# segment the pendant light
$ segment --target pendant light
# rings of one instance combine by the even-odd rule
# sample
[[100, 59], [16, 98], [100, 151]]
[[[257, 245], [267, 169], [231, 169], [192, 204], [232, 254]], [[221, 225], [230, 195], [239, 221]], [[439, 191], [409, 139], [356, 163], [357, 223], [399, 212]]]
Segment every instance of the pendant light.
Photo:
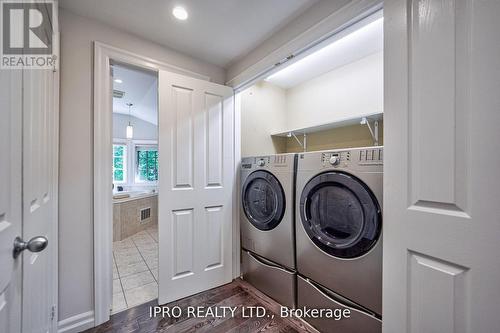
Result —
[[133, 127], [131, 124], [131, 107], [134, 105], [131, 103], [127, 103], [126, 105], [128, 106], [129, 110], [129, 120], [128, 124], [126, 128], [126, 138], [128, 139], [132, 139], [133, 137]]

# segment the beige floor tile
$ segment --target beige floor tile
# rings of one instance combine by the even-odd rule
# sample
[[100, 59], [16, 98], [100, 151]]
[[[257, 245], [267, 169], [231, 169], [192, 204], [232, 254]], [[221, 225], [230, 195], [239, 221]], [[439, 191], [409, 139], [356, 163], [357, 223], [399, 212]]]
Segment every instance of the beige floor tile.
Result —
[[143, 260], [142, 256], [138, 253], [137, 254], [129, 255], [128, 256], [122, 255], [115, 255], [117, 266], [123, 265], [127, 265], [137, 263], [143, 261]]
[[149, 270], [143, 272], [127, 276], [122, 278], [122, 283], [124, 290], [128, 290], [142, 286], [150, 283], [155, 281], [154, 277], [153, 276]]
[[158, 258], [158, 250], [156, 249], [141, 249], [140, 252], [141, 256], [147, 260], [147, 258]]
[[133, 255], [138, 253], [138, 250], [136, 246], [134, 244], [134, 247], [128, 248], [118, 249], [114, 249], [113, 251], [115, 255], [115, 256], [119, 256], [124, 255], [124, 256], [129, 255]]
[[158, 241], [158, 234], [156, 233], [157, 234], [152, 234], [151, 236], [157, 243]]
[[127, 308], [127, 305], [123, 292], [115, 294], [113, 296], [112, 313], [115, 313], [119, 311], [123, 310]]
[[152, 271], [151, 272], [157, 282], [158, 280], [158, 268], [154, 268], [150, 270]]
[[150, 237], [146, 239], [134, 240], [135, 245], [136, 243], [137, 248], [146, 247], [150, 247], [151, 245], [149, 244], [153, 244], [156, 245], [156, 243], [152, 237]]
[[121, 282], [120, 284], [120, 279], [114, 279], [113, 282], [113, 295], [117, 293], [119, 293], [123, 292], [122, 289]]
[[112, 314], [151, 300], [157, 298], [158, 264], [158, 233], [157, 224], [144, 230], [121, 241], [113, 242], [113, 303]]
[[149, 243], [147, 244], [142, 244], [137, 247], [138, 248], [140, 252], [145, 251], [158, 251], [158, 245], [155, 243]]
[[129, 248], [133, 248], [135, 246], [133, 241], [130, 239], [124, 239], [126, 240], [118, 241], [113, 243], [113, 249], [118, 250], [118, 249], [121, 250]]
[[145, 263], [146, 262], [142, 261], [137, 263], [126, 265], [118, 265], [118, 270], [120, 277], [120, 278], [124, 278], [126, 276], [142, 272], [148, 270], [148, 268]]
[[145, 258], [147, 266], [149, 267], [149, 269], [157, 268], [158, 266], [158, 258]]
[[139, 287], [125, 291], [125, 296], [128, 306], [130, 307], [141, 304], [154, 299], [158, 297], [158, 286], [156, 282], [152, 282], [152, 283]]

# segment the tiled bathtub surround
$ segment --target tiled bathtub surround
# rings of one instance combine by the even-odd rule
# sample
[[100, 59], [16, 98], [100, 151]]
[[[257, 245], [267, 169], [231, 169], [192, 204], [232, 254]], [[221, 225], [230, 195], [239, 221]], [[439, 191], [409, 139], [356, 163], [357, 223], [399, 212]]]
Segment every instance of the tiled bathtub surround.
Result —
[[[142, 231], [152, 227], [157, 228], [158, 218], [158, 195], [156, 194], [147, 194], [139, 196], [114, 200], [113, 209], [113, 241], [118, 241], [123, 240]], [[151, 208], [149, 217], [141, 221], [141, 209]]]
[[158, 276], [158, 231], [157, 226], [152, 226], [129, 237], [113, 243], [113, 297], [112, 314], [157, 298], [158, 288], [157, 280]]

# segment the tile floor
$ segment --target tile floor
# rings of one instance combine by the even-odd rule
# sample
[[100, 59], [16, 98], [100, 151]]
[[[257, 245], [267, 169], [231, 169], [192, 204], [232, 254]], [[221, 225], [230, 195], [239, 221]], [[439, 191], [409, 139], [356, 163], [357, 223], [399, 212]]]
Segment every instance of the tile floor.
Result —
[[158, 279], [158, 230], [156, 225], [125, 239], [113, 243], [113, 298], [112, 313], [116, 313], [157, 298], [158, 288], [157, 277]]

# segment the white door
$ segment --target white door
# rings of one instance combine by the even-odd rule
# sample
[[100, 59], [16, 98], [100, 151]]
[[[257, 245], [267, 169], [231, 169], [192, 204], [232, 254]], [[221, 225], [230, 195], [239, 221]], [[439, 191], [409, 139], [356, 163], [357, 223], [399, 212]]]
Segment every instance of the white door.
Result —
[[[0, 332], [51, 332], [56, 327], [55, 316], [56, 295], [55, 290], [57, 248], [55, 242], [51, 246], [50, 241], [58, 237], [53, 232], [57, 208], [54, 203], [53, 199], [57, 190], [55, 158], [57, 151], [57, 110], [55, 97], [56, 75], [52, 70], [5, 70], [0, 77], [1, 114], [0, 131], [0, 153], [2, 157], [0, 174]], [[30, 242], [30, 248], [13, 257], [14, 241], [17, 236], [27, 242], [37, 236], [42, 236], [50, 242], [47, 248], [42, 240]]]
[[232, 210], [233, 188], [235, 175], [234, 164], [234, 105], [232, 88], [160, 70], [159, 77], [159, 271], [159, 303], [163, 304], [211, 288], [230, 282], [232, 278]]
[[23, 252], [23, 295], [22, 318], [23, 332], [51, 332], [56, 310], [55, 288], [57, 248], [55, 229], [57, 208], [53, 202], [57, 192], [55, 156], [57, 152], [57, 137], [56, 120], [57, 114], [55, 106], [54, 91], [56, 87], [56, 73], [51, 70], [23, 70], [23, 215], [23, 239], [27, 241], [38, 236], [44, 236], [48, 241], [47, 248], [40, 252], [31, 252], [27, 250]]
[[0, 78], [0, 185], [0, 332], [8, 332], [17, 333], [21, 332], [21, 297], [22, 275], [21, 260], [13, 259], [13, 244], [16, 236], [21, 235], [22, 229], [22, 210], [21, 181], [22, 159], [21, 155], [22, 135], [22, 72], [18, 70], [1, 71]]
[[500, 44], [497, 39], [500, 28], [500, 0], [473, 1], [469, 0], [390, 0], [384, 2], [385, 40], [385, 86], [384, 237], [384, 266], [383, 325], [385, 333], [438, 333], [465, 332], [478, 333], [497, 332], [500, 328], [500, 151]]

